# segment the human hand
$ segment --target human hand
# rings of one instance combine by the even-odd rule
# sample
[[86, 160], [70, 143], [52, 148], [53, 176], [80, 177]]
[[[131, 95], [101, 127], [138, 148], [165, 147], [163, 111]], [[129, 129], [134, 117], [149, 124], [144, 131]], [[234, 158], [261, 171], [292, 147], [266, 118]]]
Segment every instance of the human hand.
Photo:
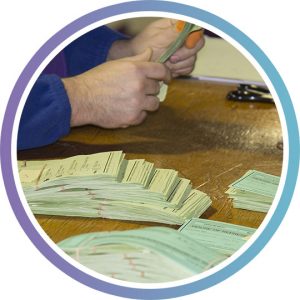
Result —
[[63, 79], [63, 82], [69, 97], [72, 111], [71, 120], [71, 126], [78, 126], [87, 124], [91, 124], [107, 128], [116, 128], [139, 124], [147, 117], [147, 111], [154, 111], [158, 109], [159, 105], [159, 101], [157, 97], [160, 88], [159, 81], [169, 82], [171, 76], [167, 67], [159, 63], [149, 62], [152, 52], [150, 47], [140, 54], [132, 57], [107, 62], [77, 76]]
[[[142, 52], [146, 47], [151, 47], [153, 51], [151, 61], [158, 61], [159, 58], [177, 38], [180, 32], [180, 26], [185, 22], [172, 19], [160, 19], [155, 21], [149, 25], [140, 33], [130, 41], [129, 46], [132, 52], [136, 54]], [[195, 64], [197, 53], [204, 45], [204, 38], [199, 36], [199, 40], [196, 44], [190, 45], [185, 44], [176, 51], [168, 60], [165, 64], [171, 71], [173, 77], [176, 77], [180, 75], [186, 75], [192, 72]]]
[[143, 30], [130, 40], [129, 46], [131, 49], [132, 53], [137, 54], [143, 52], [145, 49], [150, 47], [152, 50], [152, 54], [151, 61], [157, 61], [160, 57], [167, 49], [171, 44], [171, 43], [175, 41], [179, 34], [176, 25], [177, 20], [173, 19], [163, 18], [155, 21], [146, 26]]
[[204, 43], [204, 38], [201, 38], [195, 45], [193, 48], [188, 48], [185, 43], [181, 48], [180, 48], [166, 61], [165, 65], [170, 69], [172, 76], [173, 77], [177, 77], [181, 75], [186, 75], [190, 74], [193, 70], [195, 66], [198, 51], [203, 48], [205, 41]]

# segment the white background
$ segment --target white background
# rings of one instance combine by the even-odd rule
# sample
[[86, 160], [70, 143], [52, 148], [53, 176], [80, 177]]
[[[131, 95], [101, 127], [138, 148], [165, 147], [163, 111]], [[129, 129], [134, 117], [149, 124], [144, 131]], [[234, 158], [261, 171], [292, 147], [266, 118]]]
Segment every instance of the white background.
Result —
[[[1, 259], [0, 270], [1, 282], [0, 295], [1, 299], [60, 299], [66, 298], [71, 299], [115, 299], [115, 297], [102, 294], [79, 283], [68, 277], [49, 262], [31, 243], [16, 220], [8, 202], [3, 186], [1, 181], [0, 186], [0, 230], [1, 242], [0, 255]], [[292, 0], [280, 1], [260, 1], [256, 0], [248, 1], [217, 0], [204, 1], [183, 1], [211, 12], [230, 22], [249, 36], [266, 54], [271, 60], [281, 75], [289, 91], [299, 118], [300, 106], [299, 77], [298, 72], [300, 65], [299, 61], [300, 50], [297, 30], [300, 26], [297, 1]], [[27, 63], [40, 46], [59, 30], [72, 21], [85, 14], [101, 7], [100, 1], [64, 1], [60, 0], [44, 1], [12, 1], [1, 1], [0, 13], [1, 31], [0, 63], [1, 69], [0, 98], [1, 124], [5, 107], [12, 89], [19, 75]], [[300, 224], [299, 209], [299, 200], [300, 190], [298, 184], [293, 201], [281, 226], [269, 243], [255, 259], [240, 271], [227, 280], [209, 289], [192, 296], [187, 296], [183, 299], [215, 299], [219, 297], [223, 299], [279, 299], [285, 297], [289, 299], [299, 299], [300, 295], [299, 288], [300, 252], [299, 233]], [[110, 1], [109, 3], [116, 3], [121, 1]]]

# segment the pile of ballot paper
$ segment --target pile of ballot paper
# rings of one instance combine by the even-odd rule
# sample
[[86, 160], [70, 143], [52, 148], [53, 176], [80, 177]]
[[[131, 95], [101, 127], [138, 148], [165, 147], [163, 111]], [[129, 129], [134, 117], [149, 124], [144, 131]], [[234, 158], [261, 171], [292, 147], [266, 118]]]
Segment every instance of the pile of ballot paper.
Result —
[[187, 236], [200, 243], [204, 246], [218, 252], [219, 253], [228, 257], [235, 253], [254, 233], [256, 229], [249, 227], [243, 226], [222, 222], [196, 218], [192, 218], [194, 219], [189, 220], [178, 229], [182, 233]]
[[173, 281], [183, 279], [198, 274], [215, 266], [239, 249], [254, 233], [255, 229], [247, 227], [200, 219], [192, 219], [182, 226], [178, 231], [174, 229], [161, 227], [151, 227], [142, 229], [122, 231], [89, 233], [71, 237], [59, 243], [58, 246], [66, 253], [83, 265], [101, 274], [120, 280], [144, 283], [153, 283]]
[[173, 229], [161, 227], [149, 227], [149, 228], [133, 230], [108, 232], [89, 233], [69, 238], [59, 243], [58, 246], [65, 252], [83, 265], [97, 272], [107, 276], [126, 281], [137, 282], [148, 282], [146, 283], [173, 281], [186, 278], [204, 271], [223, 261], [226, 257], [219, 253], [202, 245], [198, 242], [188, 237]]
[[256, 211], [264, 212], [268, 211], [272, 203], [276, 193], [278, 186], [280, 177], [261, 172], [254, 170], [248, 170], [241, 178], [229, 185], [229, 188], [226, 192], [233, 201], [233, 207], [238, 208]]
[[178, 176], [178, 172], [174, 170], [155, 168], [154, 164], [143, 159], [126, 160], [122, 151], [115, 151], [86, 155], [80, 155], [64, 159], [40, 161], [18, 161], [20, 179], [27, 200], [32, 211], [37, 214], [91, 217], [96, 217], [140, 221], [148, 221], [182, 225], [187, 219], [200, 216], [211, 204], [210, 198], [203, 192], [193, 189], [189, 180]]

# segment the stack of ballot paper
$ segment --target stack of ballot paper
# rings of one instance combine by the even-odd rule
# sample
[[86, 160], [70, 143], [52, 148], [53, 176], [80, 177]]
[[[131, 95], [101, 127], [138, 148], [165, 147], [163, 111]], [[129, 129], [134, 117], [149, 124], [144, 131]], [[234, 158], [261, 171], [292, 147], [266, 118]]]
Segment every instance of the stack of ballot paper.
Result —
[[229, 188], [226, 192], [233, 201], [233, 207], [262, 212], [267, 212], [271, 205], [276, 193], [279, 183], [280, 177], [261, 172], [254, 170], [249, 170], [239, 179], [233, 183], [229, 185]]
[[248, 227], [226, 223], [217, 221], [201, 219], [197, 218], [192, 218], [194, 219], [189, 220], [183, 225], [179, 229], [180, 232], [185, 235], [198, 242], [202, 245], [219, 253], [227, 257], [235, 253], [252, 235], [256, 229]]
[[202, 272], [216, 265], [225, 259], [226, 256], [210, 248], [208, 248], [197, 241], [173, 229], [160, 227], [152, 227], [143, 229], [111, 232], [88, 233], [69, 238], [59, 243], [58, 246], [69, 255], [83, 265], [101, 274], [117, 279], [127, 281], [145, 283], [152, 283], [173, 281], [183, 279]]
[[200, 216], [211, 204], [210, 198], [201, 191], [193, 189], [189, 180], [178, 176], [178, 172], [174, 170], [155, 168], [153, 163], [148, 162], [143, 159], [126, 160], [122, 151], [114, 151], [87, 155], [80, 155], [64, 159], [41, 161], [19, 161], [18, 165], [20, 178], [25, 195], [30, 207], [34, 213], [41, 214], [72, 216], [95, 217], [140, 221], [148, 221], [171, 224], [183, 224], [187, 219]]

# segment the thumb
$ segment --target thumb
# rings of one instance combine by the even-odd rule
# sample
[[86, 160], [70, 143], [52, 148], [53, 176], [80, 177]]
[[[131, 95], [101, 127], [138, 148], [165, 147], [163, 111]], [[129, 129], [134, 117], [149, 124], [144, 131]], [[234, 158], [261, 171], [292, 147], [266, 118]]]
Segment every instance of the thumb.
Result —
[[129, 61], [136, 61], [147, 62], [151, 60], [151, 57], [153, 52], [152, 48], [149, 47], [147, 48], [141, 53], [137, 55], [131, 57], [127, 57], [126, 60]]

